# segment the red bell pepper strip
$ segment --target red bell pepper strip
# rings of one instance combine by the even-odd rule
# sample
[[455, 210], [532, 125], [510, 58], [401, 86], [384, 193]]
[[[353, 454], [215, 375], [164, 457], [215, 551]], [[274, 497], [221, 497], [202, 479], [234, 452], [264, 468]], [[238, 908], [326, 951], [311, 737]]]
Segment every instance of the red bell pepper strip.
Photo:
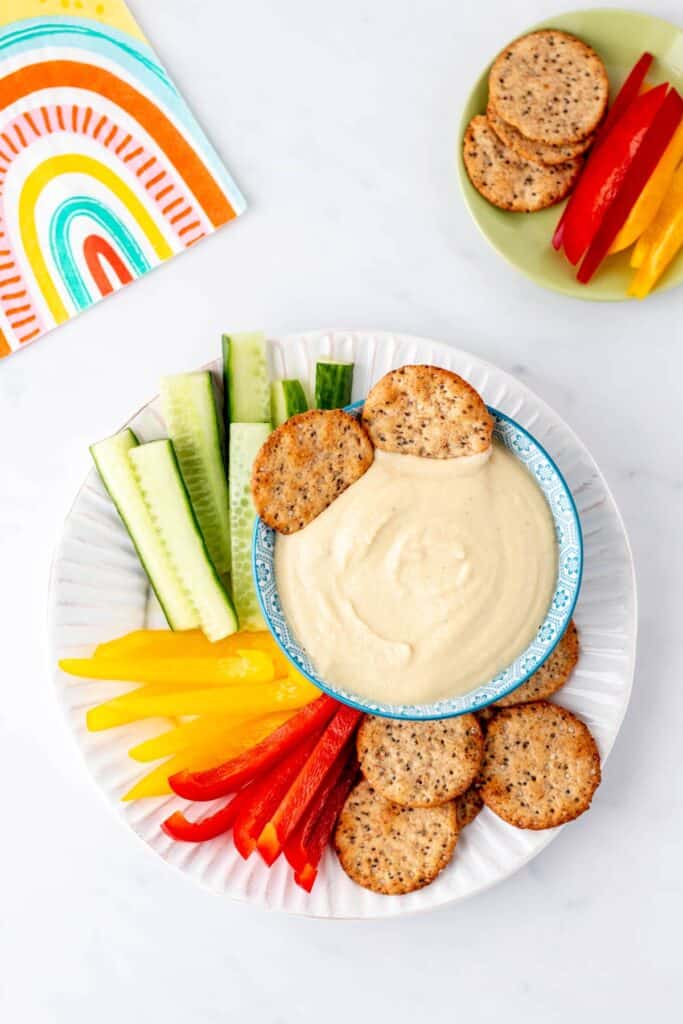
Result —
[[292, 751], [280, 762], [271, 768], [269, 772], [255, 780], [248, 788], [248, 795], [241, 805], [233, 825], [233, 839], [238, 852], [246, 860], [256, 847], [258, 838], [263, 828], [274, 812], [296, 777], [308, 759], [320, 737], [319, 730]]
[[612, 243], [661, 158], [683, 117], [683, 101], [676, 90], [672, 89], [661, 106], [634, 158], [614, 199], [606, 210], [577, 275], [577, 279], [582, 283], [588, 283], [609, 250]]
[[305, 707], [257, 745], [240, 755], [214, 768], [198, 772], [182, 771], [170, 777], [168, 781], [173, 791], [178, 795], [190, 800], [207, 801], [226, 795], [237, 790], [273, 765], [309, 735], [330, 720], [339, 704], [330, 697], [323, 695]]
[[338, 756], [335, 762], [325, 777], [323, 782], [284, 848], [283, 852], [289, 864], [296, 870], [300, 869], [307, 863], [307, 845], [314, 828], [329, 798], [351, 757], [355, 758], [355, 752], [349, 750], [347, 745]]
[[552, 238], [552, 244], [554, 249], [558, 251], [562, 248], [564, 233], [564, 225], [571, 200], [571, 196], [559, 220]]
[[295, 871], [295, 882], [306, 891], [310, 892], [316, 880], [321, 859], [328, 844], [340, 813], [357, 776], [358, 766], [354, 755], [346, 765], [327, 801], [306, 843], [306, 859], [304, 864]]
[[257, 844], [260, 853], [269, 867], [276, 860], [322, 784], [325, 777], [355, 729], [361, 717], [361, 712], [347, 706], [341, 706], [327, 727], [308, 760], [294, 781], [273, 815], [263, 828]]
[[179, 841], [198, 843], [210, 840], [229, 831], [233, 825], [241, 807], [250, 793], [252, 786], [247, 786], [226, 805], [211, 815], [194, 822], [187, 819], [184, 813], [177, 811], [164, 821], [161, 826], [163, 832], [172, 838]]
[[[602, 125], [599, 129], [593, 146], [591, 156], [595, 153], [597, 146], [604, 141], [611, 130], [638, 95], [640, 89], [653, 60], [653, 56], [646, 52], [640, 58], [627, 77], [615, 99]], [[559, 251], [563, 244], [564, 230], [564, 224], [572, 203], [573, 195], [565, 207], [552, 239], [553, 247]]]
[[608, 208], [614, 200], [655, 117], [663, 104], [668, 86], [665, 84], [645, 93], [634, 100], [616, 124], [605, 141], [589, 160], [573, 194], [563, 226], [563, 246], [569, 260], [576, 265], [594, 238]]
[[645, 51], [636, 63], [627, 77], [612, 104], [602, 125], [598, 131], [597, 142], [603, 139], [638, 95], [647, 74], [653, 61], [653, 55]]

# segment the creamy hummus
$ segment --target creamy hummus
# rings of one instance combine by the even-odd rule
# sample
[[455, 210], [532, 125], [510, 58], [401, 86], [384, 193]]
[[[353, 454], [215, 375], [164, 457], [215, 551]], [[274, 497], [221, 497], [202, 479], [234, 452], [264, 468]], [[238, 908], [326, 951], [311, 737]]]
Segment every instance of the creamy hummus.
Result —
[[298, 534], [277, 537], [275, 563], [282, 608], [299, 642], [305, 647], [323, 679], [366, 698], [389, 703], [422, 703], [461, 694], [490, 679], [519, 655], [534, 637], [549, 607], [558, 574], [554, 523], [544, 496], [527, 468], [496, 441], [490, 451], [470, 457], [440, 460], [377, 451], [371, 469]]

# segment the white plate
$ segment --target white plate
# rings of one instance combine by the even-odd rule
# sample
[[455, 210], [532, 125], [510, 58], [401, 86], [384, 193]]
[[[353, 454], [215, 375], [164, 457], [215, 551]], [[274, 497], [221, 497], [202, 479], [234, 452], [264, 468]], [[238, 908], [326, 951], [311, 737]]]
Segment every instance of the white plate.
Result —
[[[223, 837], [198, 846], [176, 843], [160, 832], [160, 823], [171, 811], [188, 805], [176, 796], [121, 804], [120, 797], [143, 772], [126, 755], [133, 742], [159, 732], [164, 722], [148, 722], [90, 735], [85, 728], [85, 710], [121, 690], [121, 684], [72, 680], [56, 668], [58, 658], [88, 655], [97, 643], [149, 624], [161, 625], [149, 600], [149, 588], [129, 540], [93, 469], [81, 489], [68, 516], [54, 562], [49, 593], [49, 650], [58, 698], [95, 782], [120, 817], [157, 855], [208, 889], [269, 908], [318, 917], [345, 918], [389, 917], [427, 909], [468, 897], [506, 878], [540, 852], [561, 831], [527, 832], [509, 827], [487, 809], [464, 831], [451, 864], [431, 886], [406, 896], [383, 897], [361, 889], [345, 876], [329, 850], [317, 883], [309, 896], [295, 886], [284, 861], [269, 871], [256, 856], [245, 862], [238, 856], [230, 838]], [[582, 643], [580, 662], [569, 684], [562, 690], [558, 701], [581, 716], [594, 733], [604, 761], [612, 747], [626, 711], [633, 680], [636, 639], [636, 593], [632, 557], [621, 517], [603, 478], [586, 449], [567, 426], [549, 407], [511, 376], [465, 352], [423, 339], [380, 332], [324, 331], [272, 340], [273, 371], [277, 376], [296, 377], [312, 383], [316, 359], [322, 355], [355, 361], [354, 400], [366, 394], [372, 384], [388, 370], [406, 363], [434, 363], [458, 372], [479, 390], [486, 401], [528, 428], [557, 462], [576, 500], [584, 530], [585, 570], [576, 616]], [[164, 434], [157, 399], [129, 421], [142, 441]]]

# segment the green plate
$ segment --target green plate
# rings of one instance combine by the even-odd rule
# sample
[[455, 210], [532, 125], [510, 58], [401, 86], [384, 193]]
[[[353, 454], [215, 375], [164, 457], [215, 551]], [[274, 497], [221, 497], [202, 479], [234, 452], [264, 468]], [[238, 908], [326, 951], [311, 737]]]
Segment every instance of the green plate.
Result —
[[[489, 242], [504, 258], [542, 286], [583, 299], [602, 301], [619, 301], [627, 298], [626, 292], [634, 271], [629, 266], [630, 250], [608, 258], [588, 285], [580, 285], [575, 278], [576, 269], [551, 247], [551, 238], [564, 204], [534, 213], [510, 213], [494, 207], [475, 190], [468, 178], [462, 159], [462, 137], [472, 116], [486, 112], [489, 67], [476, 82], [464, 108], [459, 134], [458, 172], [464, 199], [478, 227]], [[595, 9], [564, 14], [540, 23], [529, 30], [552, 27], [574, 34], [592, 46], [605, 62], [610, 80], [612, 98], [643, 51], [651, 52], [656, 57], [647, 81], [653, 83], [668, 81], [683, 92], [683, 32], [668, 22], [643, 14], [617, 9]], [[683, 282], [683, 253], [679, 253], [658, 285], [659, 292]]]

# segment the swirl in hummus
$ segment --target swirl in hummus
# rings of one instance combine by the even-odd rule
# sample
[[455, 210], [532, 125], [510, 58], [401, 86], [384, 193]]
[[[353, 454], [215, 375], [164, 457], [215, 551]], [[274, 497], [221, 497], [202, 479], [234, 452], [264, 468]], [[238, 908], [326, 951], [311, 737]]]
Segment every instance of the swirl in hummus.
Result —
[[496, 440], [486, 453], [444, 460], [377, 451], [370, 469], [301, 532], [277, 538], [275, 560], [282, 608], [299, 642], [305, 647], [323, 679], [367, 699], [389, 703], [424, 703], [464, 693], [492, 678], [515, 659], [533, 639], [549, 607], [557, 577], [557, 552], [553, 517], [541, 491], [527, 468]]

